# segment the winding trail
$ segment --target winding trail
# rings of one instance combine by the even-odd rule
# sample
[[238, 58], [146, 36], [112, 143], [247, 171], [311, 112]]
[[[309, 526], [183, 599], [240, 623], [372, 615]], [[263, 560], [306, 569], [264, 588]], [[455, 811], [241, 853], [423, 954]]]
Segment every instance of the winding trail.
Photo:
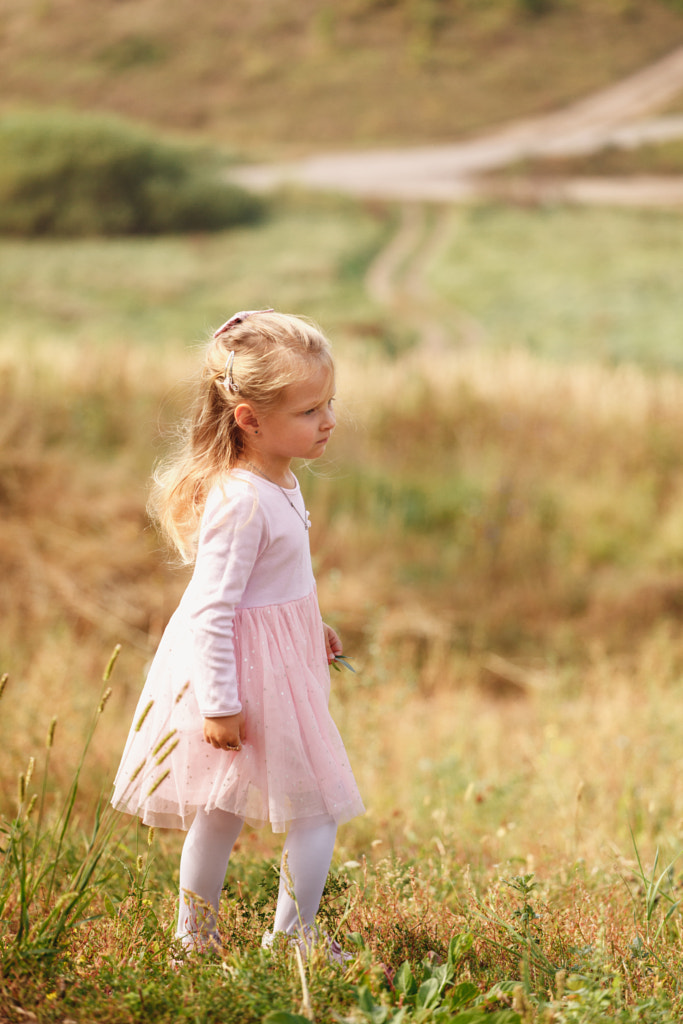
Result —
[[470, 315], [435, 297], [428, 286], [427, 277], [429, 269], [453, 236], [453, 205], [404, 202], [399, 205], [399, 218], [396, 231], [368, 269], [365, 282], [368, 294], [379, 306], [391, 311], [393, 317], [410, 326], [418, 336], [420, 353], [427, 356], [452, 347], [454, 342], [461, 346], [481, 343], [485, 338], [485, 331], [482, 325]]
[[420, 352], [429, 355], [452, 347], [455, 340], [460, 347], [482, 344], [486, 339], [486, 331], [481, 323], [463, 310], [435, 297], [426, 281], [429, 269], [439, 258], [455, 233], [455, 209], [452, 204], [430, 204], [406, 202], [399, 205], [399, 219], [395, 233], [370, 266], [365, 281], [367, 292], [378, 305], [391, 310], [393, 315], [411, 326], [418, 333]]
[[400, 205], [398, 226], [393, 236], [371, 265], [366, 276], [366, 288], [371, 298], [379, 305], [390, 309], [403, 323], [407, 323], [419, 332], [421, 348], [427, 351], [442, 350], [449, 342], [449, 334], [445, 328], [442, 316], [436, 315], [433, 298], [429, 293], [425, 279], [425, 274], [432, 260], [450, 236], [450, 219], [445, 209], [434, 207], [428, 213], [423, 203], [404, 203]]

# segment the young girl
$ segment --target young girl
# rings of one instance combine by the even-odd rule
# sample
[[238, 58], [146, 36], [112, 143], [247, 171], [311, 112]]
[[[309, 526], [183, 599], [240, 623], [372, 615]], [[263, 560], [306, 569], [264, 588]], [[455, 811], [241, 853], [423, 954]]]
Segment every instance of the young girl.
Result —
[[339, 733], [328, 712], [329, 663], [342, 653], [340, 639], [320, 618], [308, 542], [309, 517], [290, 461], [317, 458], [324, 453], [333, 429], [334, 366], [328, 341], [318, 330], [299, 318], [267, 310], [238, 313], [216, 331], [207, 350], [195, 405], [180, 452], [158, 475], [151, 505], [164, 533], [186, 562], [194, 562], [193, 576], [164, 634], [143, 689], [115, 783], [113, 805], [155, 826], [188, 829], [180, 863], [180, 902], [177, 934], [188, 950], [217, 944], [216, 914], [231, 852], [244, 822], [256, 827], [269, 823], [274, 832], [287, 832], [273, 931], [310, 941], [334, 846], [337, 826], [364, 810]]

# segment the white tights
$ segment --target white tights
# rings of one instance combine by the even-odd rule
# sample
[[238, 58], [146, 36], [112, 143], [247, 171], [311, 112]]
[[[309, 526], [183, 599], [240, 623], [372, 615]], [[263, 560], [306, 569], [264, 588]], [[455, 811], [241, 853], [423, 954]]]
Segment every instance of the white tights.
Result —
[[[180, 899], [177, 935], [187, 948], [219, 941], [216, 926], [216, 914], [230, 856], [243, 824], [242, 818], [217, 809], [210, 812], [198, 811], [185, 840], [180, 861]], [[321, 824], [293, 826], [288, 833], [283, 849], [278, 897], [273, 930], [291, 934], [314, 923], [331, 862], [336, 835], [336, 823], [330, 819]]]

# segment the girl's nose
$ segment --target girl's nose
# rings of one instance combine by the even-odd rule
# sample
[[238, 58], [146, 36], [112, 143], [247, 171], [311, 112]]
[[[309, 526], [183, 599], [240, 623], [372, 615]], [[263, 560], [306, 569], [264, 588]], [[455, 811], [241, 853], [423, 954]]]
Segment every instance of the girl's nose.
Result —
[[326, 409], [326, 415], [324, 418], [324, 429], [333, 429], [336, 424], [336, 418], [333, 410], [331, 406]]

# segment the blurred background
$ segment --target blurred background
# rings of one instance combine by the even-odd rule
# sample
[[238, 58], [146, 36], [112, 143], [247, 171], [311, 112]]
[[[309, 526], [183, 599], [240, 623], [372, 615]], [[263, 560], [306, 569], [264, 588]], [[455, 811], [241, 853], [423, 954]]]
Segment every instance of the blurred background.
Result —
[[233, 311], [271, 306], [316, 318], [334, 343], [339, 365], [340, 423], [325, 463], [301, 468], [323, 612], [341, 633], [358, 674], [334, 673], [332, 701], [368, 806], [368, 815], [347, 827], [343, 841], [355, 856], [439, 842], [484, 868], [505, 859], [552, 867], [579, 856], [599, 864], [628, 849], [631, 829], [645, 848], [677, 848], [683, 829], [680, 740], [683, 655], [683, 287], [683, 5], [677, 0], [342, 0], [338, 2], [109, 0], [95, 9], [81, 0], [3, 0], [0, 4], [0, 580], [0, 670], [10, 673], [0, 716], [2, 812], [12, 809], [18, 769], [41, 747], [52, 715], [58, 718], [52, 786], [66, 787], [112, 645], [123, 644], [105, 720], [81, 793], [87, 803], [110, 786], [145, 670], [188, 576], [171, 566], [145, 516], [147, 479], [183, 409], [198, 347]]

